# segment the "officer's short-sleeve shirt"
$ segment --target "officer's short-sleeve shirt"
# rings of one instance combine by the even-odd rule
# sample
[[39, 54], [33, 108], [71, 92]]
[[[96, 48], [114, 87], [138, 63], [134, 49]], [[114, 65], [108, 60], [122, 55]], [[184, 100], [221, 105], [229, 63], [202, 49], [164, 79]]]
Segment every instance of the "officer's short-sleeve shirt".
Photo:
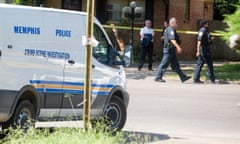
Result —
[[205, 29], [203, 28], [201, 28], [198, 33], [198, 39], [197, 37], [198, 41], [201, 41], [205, 32]]
[[141, 35], [143, 35], [143, 40], [142, 38], [141, 43], [143, 46], [147, 46], [153, 42], [153, 40], [154, 30], [151, 28], [147, 28], [145, 25], [145, 27], [141, 29], [140, 34]]
[[147, 28], [146, 26], [142, 28], [141, 27], [140, 34], [141, 35], [146, 35], [144, 34], [148, 35], [149, 34], [154, 35], [154, 30], [151, 28]]
[[197, 39], [199, 42], [200, 40], [203, 46], [210, 44], [209, 43], [209, 34], [206, 28], [202, 27], [204, 28], [202, 28], [199, 30]]
[[179, 36], [176, 32], [176, 31], [173, 27], [169, 26], [166, 30], [164, 36], [164, 44], [168, 44], [171, 40], [177, 40], [175, 41], [179, 44], [181, 44], [181, 41]]
[[169, 40], [175, 40], [176, 38], [176, 34], [175, 29], [169, 26], [166, 31], [166, 36], [167, 34], [166, 38]]

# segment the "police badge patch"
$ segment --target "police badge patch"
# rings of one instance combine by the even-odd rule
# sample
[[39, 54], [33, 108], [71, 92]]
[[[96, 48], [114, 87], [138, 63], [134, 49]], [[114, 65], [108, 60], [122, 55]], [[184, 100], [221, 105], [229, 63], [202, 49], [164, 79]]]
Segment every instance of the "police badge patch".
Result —
[[171, 31], [170, 34], [174, 36], [174, 31]]
[[203, 34], [203, 32], [199, 32], [199, 33], [200, 38]]

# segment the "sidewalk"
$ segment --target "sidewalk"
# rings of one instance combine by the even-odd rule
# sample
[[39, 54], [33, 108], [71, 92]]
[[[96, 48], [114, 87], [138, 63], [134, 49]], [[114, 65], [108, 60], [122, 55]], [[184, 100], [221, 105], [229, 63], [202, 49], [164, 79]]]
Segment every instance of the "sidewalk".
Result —
[[[179, 61], [180, 66], [183, 70], [186, 69], [194, 69], [196, 65], [196, 61]], [[225, 64], [230, 64], [237, 63], [235, 64], [239, 63], [240, 65], [240, 62], [230, 62], [218, 61], [213, 63], [215, 67], [216, 66], [221, 66]], [[127, 71], [130, 71], [137, 70], [138, 64], [139, 63], [135, 63], [131, 66], [126, 68]], [[153, 64], [153, 68], [156, 72], [160, 63], [159, 61], [158, 63], [156, 62], [154, 63]], [[142, 70], [146, 69], [147, 70], [148, 63], [145, 63], [142, 69]], [[170, 64], [169, 67], [167, 68], [170, 68]], [[203, 65], [206, 66], [206, 65], [207, 64]]]

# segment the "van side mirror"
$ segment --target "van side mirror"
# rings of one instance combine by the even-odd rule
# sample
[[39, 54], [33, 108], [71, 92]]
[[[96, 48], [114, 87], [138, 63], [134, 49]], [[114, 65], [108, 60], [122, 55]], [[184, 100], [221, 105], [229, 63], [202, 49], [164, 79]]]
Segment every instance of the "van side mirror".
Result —
[[125, 46], [125, 47], [124, 51], [115, 51], [114, 49], [110, 48], [111, 50], [110, 57], [110, 61], [109, 59], [108, 65], [123, 65], [125, 67], [129, 67], [131, 64], [131, 54], [132, 50], [130, 45], [129, 45]]

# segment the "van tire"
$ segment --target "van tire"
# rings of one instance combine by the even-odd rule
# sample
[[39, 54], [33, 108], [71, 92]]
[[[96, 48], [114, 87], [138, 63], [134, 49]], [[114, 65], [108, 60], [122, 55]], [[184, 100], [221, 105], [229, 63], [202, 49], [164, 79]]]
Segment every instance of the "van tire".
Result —
[[121, 130], [124, 126], [126, 121], [126, 108], [125, 104], [124, 104], [122, 99], [116, 96], [114, 97], [112, 97], [110, 101], [106, 107], [105, 111], [105, 115], [106, 121], [105, 121], [108, 126], [110, 126], [110, 130], [111, 129]]
[[35, 119], [35, 112], [34, 107], [31, 102], [27, 100], [24, 100], [19, 102], [11, 119], [11, 122], [10, 122], [14, 127], [19, 126], [22, 128], [26, 128], [31, 127], [29, 126], [33, 123], [33, 119]]

